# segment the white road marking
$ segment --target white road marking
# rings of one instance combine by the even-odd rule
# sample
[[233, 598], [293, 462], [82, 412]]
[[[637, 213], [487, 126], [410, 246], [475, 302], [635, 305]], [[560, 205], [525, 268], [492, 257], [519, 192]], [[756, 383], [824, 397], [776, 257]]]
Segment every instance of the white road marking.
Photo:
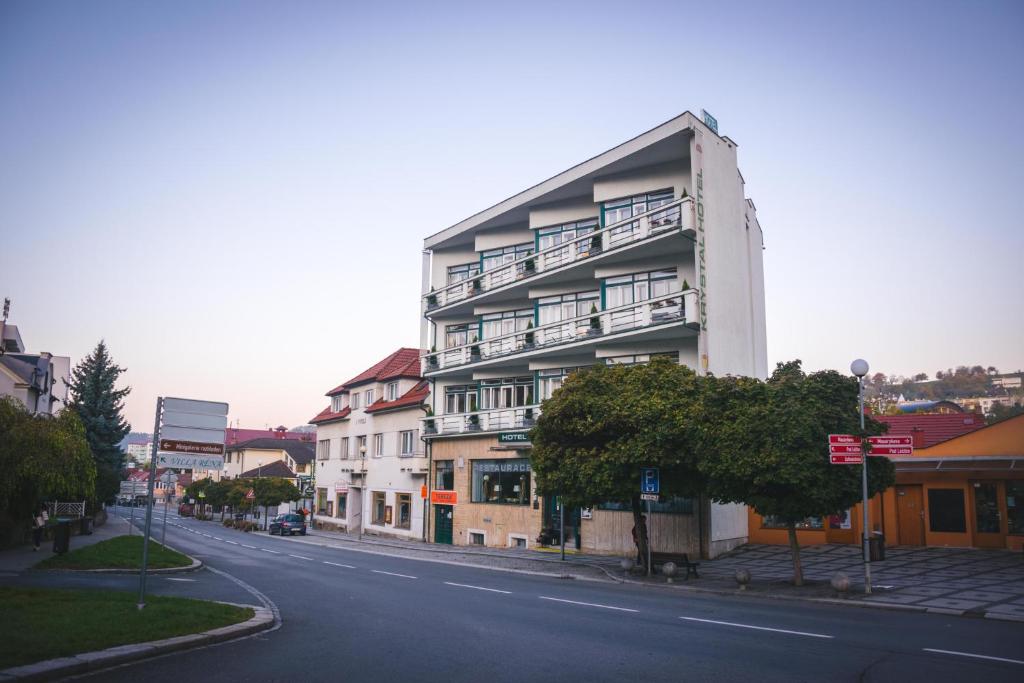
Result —
[[265, 548], [261, 548], [262, 551], [274, 554], [281, 554], [280, 552], [272, 550]]
[[197, 581], [195, 579], [185, 578], [166, 577], [168, 581], [185, 582], [193, 582]]
[[213, 539], [215, 540], [222, 541], [225, 540], [219, 537], [216, 537], [214, 536]]
[[541, 599], [565, 603], [601, 608], [634, 613], [639, 612], [639, 610], [606, 605], [601, 604], [576, 601], [545, 596], [537, 596]]
[[404, 578], [413, 579], [417, 579], [417, 577], [408, 575], [390, 572], [379, 570], [370, 570], [374, 573], [382, 574]]
[[1024, 661], [1014, 659], [991, 656], [970, 653], [929, 648], [923, 648], [924, 651], [975, 658], [1009, 663], [1020, 664], [1024, 665]]
[[292, 554], [288, 554], [289, 557], [310, 561], [314, 560], [311, 558], [299, 555]]
[[678, 617], [684, 620], [722, 625], [744, 628], [805, 636], [829, 639], [833, 639], [835, 636], [775, 628], [758, 626], [729, 622], [689, 617]]
[[511, 591], [502, 590], [490, 588], [458, 583], [448, 582], [446, 580], [445, 584], [451, 586], [467, 588], [491, 592], [506, 594], [511, 594]]
[[203, 536], [208, 538], [212, 538], [212, 536], [208, 534], [200, 534]]
[[239, 544], [243, 547], [251, 549], [258, 549], [256, 548], [258, 547], [245, 544]]
[[340, 567], [355, 569], [357, 567], [350, 565], [344, 564], [327, 561], [323, 561], [324, 564]]
[[239, 543], [230, 540], [226, 540], [225, 542], [230, 544], [239, 545]]

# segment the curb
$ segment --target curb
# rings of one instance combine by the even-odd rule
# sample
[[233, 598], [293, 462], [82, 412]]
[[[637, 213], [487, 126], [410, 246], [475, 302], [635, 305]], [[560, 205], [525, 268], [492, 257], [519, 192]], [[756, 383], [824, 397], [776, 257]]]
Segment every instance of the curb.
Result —
[[19, 666], [0, 671], [0, 680], [50, 680], [110, 667], [202, 645], [208, 645], [254, 634], [271, 628], [276, 623], [272, 611], [266, 607], [251, 605], [238, 605], [234, 603], [220, 603], [248, 607], [254, 610], [254, 616], [247, 621], [199, 633], [134, 644], [111, 647], [106, 649]]
[[[158, 568], [147, 568], [147, 575], [154, 574], [165, 574], [190, 573], [202, 569], [204, 565], [202, 561], [166, 544], [159, 544], [192, 560], [190, 566], [180, 567]], [[88, 574], [139, 575], [140, 569], [114, 568], [88, 569], [53, 568], [55, 569], [39, 569], [35, 571]]]

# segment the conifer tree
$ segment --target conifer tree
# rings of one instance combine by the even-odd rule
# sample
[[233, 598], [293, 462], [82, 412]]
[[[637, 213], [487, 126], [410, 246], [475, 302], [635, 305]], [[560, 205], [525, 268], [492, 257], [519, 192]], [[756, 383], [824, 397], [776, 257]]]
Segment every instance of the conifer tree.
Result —
[[70, 384], [71, 398], [70, 407], [77, 413], [85, 428], [86, 437], [96, 465], [96, 497], [102, 501], [112, 499], [118, 491], [124, 455], [119, 443], [130, 430], [130, 426], [123, 417], [123, 399], [130, 393], [130, 386], [119, 390], [115, 386], [118, 378], [125, 370], [113, 363], [105, 342], [101, 340], [90, 355], [86, 356], [72, 371]]

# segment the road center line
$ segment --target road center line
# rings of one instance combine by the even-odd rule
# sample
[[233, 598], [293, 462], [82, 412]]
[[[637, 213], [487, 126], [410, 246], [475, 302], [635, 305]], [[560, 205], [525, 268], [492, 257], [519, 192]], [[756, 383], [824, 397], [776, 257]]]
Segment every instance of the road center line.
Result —
[[314, 559], [309, 557], [293, 554], [288, 554], [289, 557], [306, 560], [308, 561], [312, 561]]
[[243, 547], [251, 549], [257, 549], [257, 547], [255, 546], [244, 544], [239, 544]]
[[1018, 664], [1024, 665], [1024, 661], [1014, 659], [991, 656], [970, 653], [929, 648], [923, 648], [923, 650], [928, 652], [946, 654], [974, 658]]
[[227, 540], [224, 542], [231, 544], [238, 545], [240, 544], [236, 542], [231, 540]]
[[370, 570], [374, 573], [382, 574], [392, 576], [411, 579], [415, 579], [418, 577], [408, 575], [390, 572], [379, 570]]
[[213, 536], [212, 538], [215, 540], [221, 541], [225, 540], [219, 537]]
[[639, 610], [606, 605], [594, 603], [582, 602], [545, 596], [538, 596], [540, 599], [578, 605], [594, 607], [614, 610], [635, 613], [639, 612]]
[[835, 636], [775, 628], [751, 625], [729, 622], [689, 617], [678, 617], [682, 620], [692, 621], [744, 628], [782, 633], [828, 639], [833, 639]]
[[506, 594], [511, 594], [511, 591], [502, 590], [490, 588], [458, 583], [448, 582], [446, 580], [445, 585], [453, 586], [479, 590], [499, 593]]
[[327, 561], [323, 561], [323, 563], [328, 565], [347, 568], [355, 569], [357, 567], [350, 565], [344, 564]]
[[262, 551], [274, 554], [281, 554], [280, 552], [272, 550], [265, 548], [261, 548]]
[[197, 581], [195, 579], [185, 578], [170, 577], [166, 577], [168, 581], [183, 582], [193, 582]]

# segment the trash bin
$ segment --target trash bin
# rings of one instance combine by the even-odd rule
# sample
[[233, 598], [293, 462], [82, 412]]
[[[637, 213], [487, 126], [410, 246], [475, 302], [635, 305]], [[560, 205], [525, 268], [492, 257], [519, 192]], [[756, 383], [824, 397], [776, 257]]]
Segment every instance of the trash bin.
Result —
[[68, 552], [70, 544], [71, 528], [70, 520], [64, 519], [58, 519], [55, 525], [54, 532], [54, 537], [53, 552], [56, 554], [62, 554]]
[[883, 561], [885, 560], [885, 542], [884, 533], [875, 531], [869, 541], [869, 557], [872, 562]]
[[79, 535], [91, 535], [93, 532], [93, 517], [81, 517], [80, 520], [80, 524]]

